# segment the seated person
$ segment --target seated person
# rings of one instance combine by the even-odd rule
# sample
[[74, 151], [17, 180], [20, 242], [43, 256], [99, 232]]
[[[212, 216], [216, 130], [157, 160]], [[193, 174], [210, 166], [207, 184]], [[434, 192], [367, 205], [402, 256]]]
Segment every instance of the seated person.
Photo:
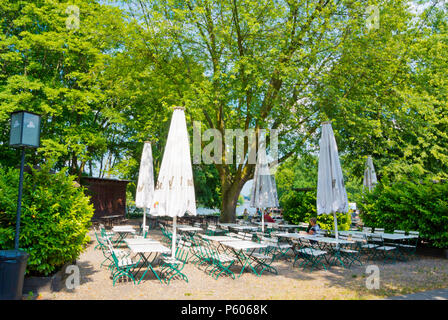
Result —
[[310, 235], [315, 235], [320, 228], [320, 227], [317, 223], [317, 218], [313, 217], [311, 218], [310, 219], [310, 224], [307, 229], [306, 233]]
[[243, 219], [247, 221], [249, 217], [249, 213], [248, 212], [246, 207], [243, 213]]
[[275, 223], [275, 220], [271, 217], [269, 212], [266, 212], [264, 216], [264, 222]]

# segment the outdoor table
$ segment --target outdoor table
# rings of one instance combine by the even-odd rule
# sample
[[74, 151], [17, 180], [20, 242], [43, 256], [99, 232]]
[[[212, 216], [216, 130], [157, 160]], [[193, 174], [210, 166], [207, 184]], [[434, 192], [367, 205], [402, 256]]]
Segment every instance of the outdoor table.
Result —
[[374, 233], [370, 232], [354, 231], [341, 231], [338, 233], [346, 235], [355, 234], [359, 234], [367, 236], [367, 237], [375, 235], [381, 235], [383, 239], [394, 241], [401, 240], [405, 240], [415, 238], [415, 236], [409, 235], [385, 233]]
[[227, 250], [222, 246], [221, 242], [230, 241], [241, 241], [241, 239], [235, 237], [227, 236], [215, 236], [205, 235], [201, 235], [202, 238], [210, 241], [214, 241], [218, 243], [218, 246], [215, 248], [219, 251], [218, 252], [224, 251], [222, 252], [227, 252]]
[[186, 233], [186, 234], [189, 238], [191, 243], [195, 244], [194, 237], [194, 235], [198, 232], [203, 231], [203, 229], [198, 227], [188, 226], [182, 226], [177, 228], [178, 231]]
[[121, 215], [114, 215], [110, 216], [105, 216], [98, 218], [101, 219], [103, 222], [104, 220], [105, 225], [110, 226], [108, 227], [112, 227], [113, 223], [114, 220], [119, 218], [123, 218], [122, 217]]
[[198, 227], [188, 226], [181, 226], [183, 227], [178, 227], [177, 230], [187, 232], [194, 232], [203, 231], [203, 229]]
[[278, 224], [278, 228], [282, 230], [283, 229], [287, 230], [288, 229], [297, 229], [301, 226], [297, 225], [287, 224]]
[[254, 231], [258, 230], [258, 227], [254, 226], [246, 226], [242, 225], [238, 225], [236, 226], [230, 227], [230, 229], [234, 229], [238, 231]]
[[319, 249], [324, 250], [319, 244], [326, 244], [331, 246], [331, 253], [333, 256], [333, 263], [325, 258], [326, 261], [331, 265], [335, 265], [339, 261], [344, 268], [345, 266], [343, 262], [340, 255], [339, 246], [342, 245], [352, 244], [355, 242], [350, 240], [345, 240], [327, 237], [322, 237], [313, 235], [294, 233], [282, 233], [277, 235], [278, 237], [282, 237], [300, 239], [305, 239], [309, 240], [316, 241], [318, 244]]
[[240, 226], [239, 224], [231, 223], [220, 223], [217, 225], [227, 227], [233, 227]]
[[156, 243], [160, 243], [159, 241], [148, 238], [135, 238], [131, 239], [125, 239], [124, 241], [128, 246], [130, 245], [141, 244]]
[[238, 241], [224, 241], [220, 243], [225, 246], [230, 248], [233, 252], [235, 256], [241, 264], [242, 266], [239, 276], [240, 277], [246, 267], [249, 266], [252, 271], [258, 276], [259, 275], [252, 264], [253, 262], [258, 264], [261, 262], [257, 258], [253, 256], [255, 250], [260, 249], [265, 249], [269, 245], [265, 244], [258, 243], [251, 241], [242, 240]]
[[113, 232], [118, 234], [119, 235], [118, 239], [113, 242], [117, 244], [119, 243], [123, 243], [123, 240], [130, 234], [135, 234], [136, 230], [132, 227], [134, 226], [127, 225], [125, 226], [114, 226], [112, 229]]
[[[128, 246], [131, 251], [135, 254], [139, 255], [141, 259], [142, 263], [139, 267], [133, 270], [134, 276], [135, 276], [139, 273], [141, 269], [147, 266], [145, 271], [142, 276], [139, 280], [137, 284], [139, 284], [145, 276], [148, 271], [151, 270], [158, 280], [162, 283], [162, 281], [154, 269], [153, 264], [159, 254], [163, 254], [164, 253], [168, 254], [172, 251], [158, 242], [157, 243], [135, 244], [129, 244]], [[150, 260], [152, 253], [154, 255], [151, 261]]]

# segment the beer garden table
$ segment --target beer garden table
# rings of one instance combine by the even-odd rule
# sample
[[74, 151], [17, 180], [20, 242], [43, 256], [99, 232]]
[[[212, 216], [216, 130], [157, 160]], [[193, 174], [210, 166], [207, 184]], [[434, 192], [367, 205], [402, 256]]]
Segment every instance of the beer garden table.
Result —
[[[239, 262], [242, 266], [239, 276], [239, 278], [247, 266], [256, 274], [254, 275], [260, 276], [262, 271], [258, 274], [255, 268], [254, 263], [258, 265], [267, 265], [260, 259], [254, 254], [256, 249], [265, 249], [269, 245], [265, 244], [258, 243], [251, 241], [242, 240], [238, 241], [224, 241], [220, 243], [225, 246], [230, 248]], [[270, 268], [277, 272], [275, 268], [268, 266]]]
[[130, 234], [135, 234], [136, 232], [132, 225], [124, 225], [122, 226], [114, 226], [112, 229], [113, 232], [118, 234], [119, 236], [117, 240], [113, 242], [116, 244], [123, 243], [125, 238]]
[[[151, 270], [158, 280], [162, 283], [162, 281], [159, 276], [154, 269], [153, 266], [154, 263], [159, 254], [163, 254], [164, 253], [168, 254], [172, 251], [158, 242], [154, 243], [155, 242], [149, 243], [132, 244], [128, 244], [129, 249], [135, 254], [140, 256], [142, 262], [139, 267], [133, 270], [134, 278], [146, 265], [146, 269], [145, 271], [137, 283], [139, 284], [145, 276], [148, 271]], [[151, 255], [154, 254], [154, 255], [150, 262]]]
[[313, 241], [317, 241], [319, 249], [323, 250], [320, 244], [324, 244], [332, 246], [330, 252], [333, 256], [333, 263], [325, 257], [325, 260], [331, 265], [335, 265], [339, 261], [344, 268], [345, 266], [341, 258], [339, 245], [345, 245], [352, 244], [355, 242], [350, 240], [345, 240], [327, 237], [322, 237], [313, 235], [294, 233], [281, 233], [276, 235], [279, 237], [283, 237], [293, 239], [305, 239]]

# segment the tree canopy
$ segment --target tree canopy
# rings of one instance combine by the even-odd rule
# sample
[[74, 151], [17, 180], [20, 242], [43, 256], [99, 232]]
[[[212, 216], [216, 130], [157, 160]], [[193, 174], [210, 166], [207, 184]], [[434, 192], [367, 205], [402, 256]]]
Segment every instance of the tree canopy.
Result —
[[[198, 0], [54, 1], [48, 0], [16, 1], [9, 0], [1, 2], [0, 71], [0, 149], [3, 165], [18, 164], [18, 154], [8, 146], [10, 112], [23, 109], [43, 114], [42, 145], [30, 160], [36, 164], [56, 157], [57, 169], [68, 167], [73, 175], [107, 175], [136, 180], [143, 141], [152, 139], [156, 173], [159, 167], [167, 133], [172, 106], [185, 106], [191, 138], [193, 121], [201, 121], [203, 129], [216, 129], [224, 135], [226, 129], [279, 130], [279, 162], [315, 154], [322, 120], [331, 120], [341, 156], [349, 174], [362, 175], [366, 155], [372, 155], [380, 176], [432, 176], [446, 179], [448, 162], [447, 111], [447, 83], [448, 59], [444, 53], [447, 48], [447, 6], [434, 1], [420, 13], [413, 2], [376, 0]], [[195, 165], [195, 185], [201, 203], [211, 206], [221, 205], [222, 220], [233, 220], [240, 189], [252, 177], [255, 166], [247, 161], [238, 164], [226, 159], [220, 163]], [[370, 25], [372, 5], [379, 10], [378, 27]], [[79, 8], [79, 29], [72, 11], [67, 9], [70, 5]], [[250, 148], [246, 139], [245, 155]]]

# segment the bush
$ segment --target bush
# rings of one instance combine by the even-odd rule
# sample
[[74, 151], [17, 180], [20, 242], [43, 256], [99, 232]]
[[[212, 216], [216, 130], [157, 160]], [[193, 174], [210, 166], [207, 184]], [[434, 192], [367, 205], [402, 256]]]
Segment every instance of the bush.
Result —
[[434, 183], [431, 181], [427, 181], [420, 183], [416, 183], [408, 181], [403, 181], [392, 184], [385, 182], [381, 183], [370, 193], [363, 194], [363, 200], [359, 202], [361, 213], [361, 218], [366, 226], [377, 227], [384, 227], [386, 232], [393, 232], [395, 229], [409, 231], [420, 231], [420, 238], [428, 242], [432, 246], [440, 248], [448, 248], [448, 184], [444, 183]]
[[[81, 252], [90, 239], [87, 234], [91, 218], [94, 212], [93, 205], [89, 204], [89, 199], [84, 193], [84, 188], [75, 186], [74, 177], [66, 175], [65, 171], [52, 174], [50, 170], [50, 164], [42, 166], [41, 170], [33, 170], [31, 174], [24, 173], [24, 180], [22, 200], [21, 222], [19, 246], [30, 254], [27, 267], [27, 274], [34, 275], [50, 275], [56, 271], [65, 264], [75, 260]], [[14, 247], [19, 173], [18, 169], [8, 169], [0, 167], [0, 249], [10, 249]]]
[[[280, 204], [283, 209], [283, 216], [289, 223], [296, 224], [303, 222], [308, 223], [311, 217], [317, 217], [317, 222], [322, 229], [329, 230], [334, 230], [334, 220], [333, 215], [329, 215], [325, 214], [317, 216], [316, 197], [316, 192], [314, 191], [301, 192], [293, 191], [289, 191], [280, 198]], [[351, 223], [351, 219], [350, 214], [337, 213], [338, 230], [349, 230]]]

